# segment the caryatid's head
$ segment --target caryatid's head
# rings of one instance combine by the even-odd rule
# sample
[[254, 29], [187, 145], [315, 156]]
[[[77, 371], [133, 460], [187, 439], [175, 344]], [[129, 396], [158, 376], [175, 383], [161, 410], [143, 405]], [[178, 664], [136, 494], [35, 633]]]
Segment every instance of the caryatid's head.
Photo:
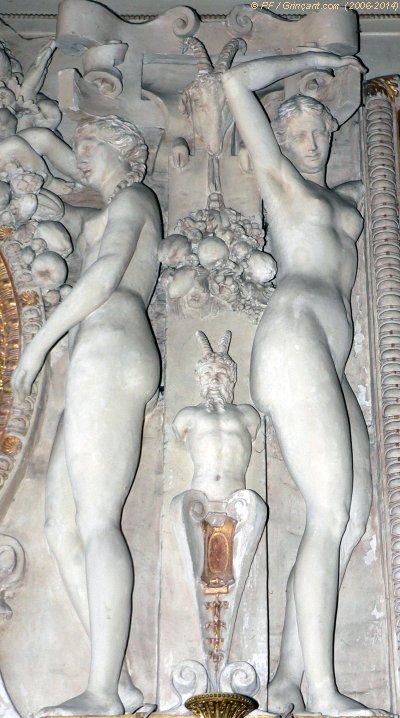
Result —
[[236, 364], [228, 353], [229, 346], [231, 339], [231, 333], [228, 329], [218, 343], [218, 350], [214, 352], [206, 335], [201, 331], [197, 331], [196, 335], [202, 350], [203, 356], [197, 363], [195, 372], [200, 385], [200, 394], [208, 410], [219, 409], [223, 409], [226, 404], [233, 402], [234, 389], [237, 374], [236, 369]]
[[77, 125], [74, 136], [74, 148], [77, 160], [77, 165], [82, 174], [84, 182], [95, 189], [100, 189], [104, 178], [116, 164], [123, 168], [125, 176], [116, 189], [120, 189], [142, 181], [146, 170], [146, 162], [148, 151], [142, 135], [136, 126], [115, 116], [84, 119]]
[[284, 155], [290, 160], [300, 173], [315, 174], [325, 167], [329, 155], [332, 132], [338, 128], [338, 123], [327, 107], [312, 97], [299, 95], [287, 99], [279, 106], [276, 117], [272, 123], [273, 130]]

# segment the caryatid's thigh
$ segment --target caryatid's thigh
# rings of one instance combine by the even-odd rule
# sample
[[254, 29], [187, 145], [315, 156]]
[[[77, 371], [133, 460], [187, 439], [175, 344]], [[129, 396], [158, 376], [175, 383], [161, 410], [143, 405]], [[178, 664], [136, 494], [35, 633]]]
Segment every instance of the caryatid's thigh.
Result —
[[274, 426], [286, 465], [304, 497], [309, 507], [328, 508], [331, 501], [337, 501], [345, 511], [349, 508], [352, 488], [352, 458], [349, 421], [341, 385], [327, 343], [317, 337], [304, 335], [296, 337], [296, 341], [281, 341], [265, 346], [264, 358], [260, 351], [252, 359], [252, 392], [255, 400], [257, 395], [263, 397]]
[[85, 509], [113, 516], [118, 516], [132, 483], [139, 459], [145, 406], [148, 399], [148, 388], [140, 384], [140, 370], [135, 375], [135, 364], [128, 348], [115, 346], [99, 353], [92, 345], [89, 350], [72, 359], [67, 380], [65, 417], [65, 435], [66, 457], [74, 495], [78, 510]]
[[353, 460], [353, 489], [351, 507], [351, 519], [360, 524], [360, 530], [365, 526], [370, 510], [372, 498], [372, 482], [370, 458], [370, 446], [369, 437], [364, 417], [358, 402], [345, 376], [342, 383], [350, 423]]
[[64, 435], [64, 414], [61, 415], [59, 422], [54, 441], [48, 467], [45, 492], [45, 515], [46, 523], [54, 522], [58, 527], [61, 532], [62, 525], [75, 527], [75, 517], [76, 509], [73, 497], [71, 484], [66, 462], [65, 454]]

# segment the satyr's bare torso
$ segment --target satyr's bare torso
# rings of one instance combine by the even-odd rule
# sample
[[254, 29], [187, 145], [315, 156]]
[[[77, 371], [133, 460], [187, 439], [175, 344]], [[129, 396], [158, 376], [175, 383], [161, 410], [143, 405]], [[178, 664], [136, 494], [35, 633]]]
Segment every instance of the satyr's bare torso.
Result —
[[231, 479], [243, 482], [245, 473], [249, 463], [252, 449], [252, 438], [248, 425], [249, 421], [247, 414], [250, 409], [254, 413], [253, 407], [232, 405], [228, 404], [222, 411], [215, 410], [209, 411], [202, 405], [186, 408], [181, 414], [181, 422], [184, 418], [187, 425], [186, 432], [188, 447], [194, 466], [193, 485], [199, 481], [217, 481]]

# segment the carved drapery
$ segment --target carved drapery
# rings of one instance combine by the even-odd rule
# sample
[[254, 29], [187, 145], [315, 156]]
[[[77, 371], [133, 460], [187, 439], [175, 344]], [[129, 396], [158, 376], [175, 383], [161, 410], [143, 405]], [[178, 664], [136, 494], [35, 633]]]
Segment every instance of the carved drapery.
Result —
[[399, 693], [398, 676], [400, 640], [400, 239], [397, 172], [395, 152], [396, 144], [396, 116], [395, 99], [398, 94], [398, 77], [374, 79], [368, 83], [365, 116], [367, 216], [369, 241], [372, 319], [375, 324], [375, 413], [379, 452], [380, 489], [383, 500], [383, 526], [382, 537], [391, 537], [386, 541], [389, 592], [391, 599], [392, 643], [391, 682], [393, 704]]

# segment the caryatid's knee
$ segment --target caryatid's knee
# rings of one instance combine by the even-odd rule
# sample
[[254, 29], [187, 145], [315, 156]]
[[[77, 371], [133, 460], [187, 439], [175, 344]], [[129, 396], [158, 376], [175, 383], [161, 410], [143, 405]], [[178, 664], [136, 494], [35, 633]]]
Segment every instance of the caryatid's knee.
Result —
[[307, 527], [317, 540], [327, 539], [336, 543], [340, 542], [344, 534], [349, 521], [349, 508], [345, 505], [336, 505], [332, 500], [332, 504], [328, 507], [312, 509], [314, 510], [308, 513], [307, 520]]
[[368, 518], [369, 514], [369, 507], [367, 511], [351, 512], [347, 527], [346, 528], [346, 543], [353, 548], [356, 546], [364, 535], [367, 527]]
[[57, 516], [47, 516], [45, 522], [44, 528], [47, 542], [51, 552], [56, 558], [67, 551], [72, 552], [74, 544], [78, 539], [77, 528], [74, 520], [70, 521], [66, 520], [65, 517], [61, 518]]
[[91, 507], [89, 508], [78, 508], [76, 516], [76, 523], [85, 549], [92, 541], [101, 538], [105, 538], [111, 532], [120, 531], [120, 516], [114, 514], [117, 512], [107, 512], [104, 507], [104, 511]]

